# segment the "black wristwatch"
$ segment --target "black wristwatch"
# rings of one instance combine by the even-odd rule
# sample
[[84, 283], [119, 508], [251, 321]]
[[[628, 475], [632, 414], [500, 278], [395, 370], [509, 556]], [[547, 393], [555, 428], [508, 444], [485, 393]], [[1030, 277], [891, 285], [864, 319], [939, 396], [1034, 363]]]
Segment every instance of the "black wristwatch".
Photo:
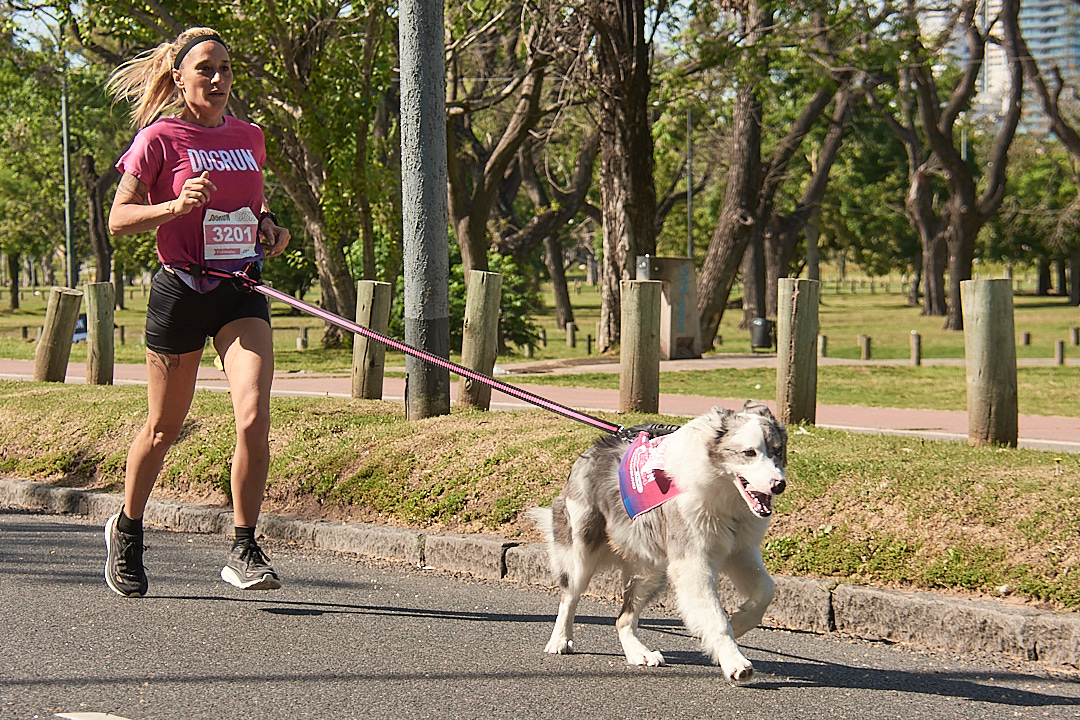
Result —
[[278, 225], [278, 221], [276, 216], [274, 212], [268, 211], [263, 211], [259, 217], [259, 226], [261, 227], [262, 221], [268, 218], [272, 220], [276, 227]]

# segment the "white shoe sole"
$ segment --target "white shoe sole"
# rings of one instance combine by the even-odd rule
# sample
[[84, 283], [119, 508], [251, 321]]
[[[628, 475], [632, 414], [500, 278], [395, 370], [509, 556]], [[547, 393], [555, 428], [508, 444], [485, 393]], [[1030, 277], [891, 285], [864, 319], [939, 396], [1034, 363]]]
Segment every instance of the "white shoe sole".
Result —
[[224, 566], [220, 573], [222, 580], [239, 589], [244, 590], [268, 590], [279, 589], [281, 586], [279, 579], [268, 573], [258, 578], [246, 579], [242, 578], [232, 567]]

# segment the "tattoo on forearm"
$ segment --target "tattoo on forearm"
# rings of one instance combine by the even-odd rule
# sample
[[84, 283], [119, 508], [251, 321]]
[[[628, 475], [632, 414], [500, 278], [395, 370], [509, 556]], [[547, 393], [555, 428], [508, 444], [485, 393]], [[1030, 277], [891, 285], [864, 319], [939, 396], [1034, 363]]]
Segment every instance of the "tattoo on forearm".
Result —
[[131, 174], [125, 173], [121, 178], [118, 185], [117, 194], [123, 193], [127, 197], [144, 204], [148, 190], [147, 186]]

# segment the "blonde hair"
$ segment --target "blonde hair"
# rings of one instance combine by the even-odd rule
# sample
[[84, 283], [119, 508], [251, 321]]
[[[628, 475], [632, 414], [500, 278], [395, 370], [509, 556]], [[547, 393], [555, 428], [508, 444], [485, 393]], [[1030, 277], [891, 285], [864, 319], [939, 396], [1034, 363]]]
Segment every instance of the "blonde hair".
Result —
[[163, 43], [116, 68], [105, 86], [117, 101], [124, 100], [132, 102], [130, 117], [131, 126], [137, 130], [141, 130], [163, 114], [178, 111], [183, 108], [184, 102], [174, 83], [172, 73], [174, 61], [178, 53], [193, 38], [205, 36], [219, 36], [215, 30], [204, 27], [195, 27], [184, 31], [173, 42]]

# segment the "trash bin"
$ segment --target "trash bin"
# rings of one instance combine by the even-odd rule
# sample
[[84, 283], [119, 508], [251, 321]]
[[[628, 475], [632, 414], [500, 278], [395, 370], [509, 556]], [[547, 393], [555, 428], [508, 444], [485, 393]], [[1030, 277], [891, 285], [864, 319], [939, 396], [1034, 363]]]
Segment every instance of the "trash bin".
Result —
[[760, 348], [771, 349], [773, 346], [773, 322], [765, 318], [753, 318], [750, 325], [751, 335], [751, 348], [756, 349]]

